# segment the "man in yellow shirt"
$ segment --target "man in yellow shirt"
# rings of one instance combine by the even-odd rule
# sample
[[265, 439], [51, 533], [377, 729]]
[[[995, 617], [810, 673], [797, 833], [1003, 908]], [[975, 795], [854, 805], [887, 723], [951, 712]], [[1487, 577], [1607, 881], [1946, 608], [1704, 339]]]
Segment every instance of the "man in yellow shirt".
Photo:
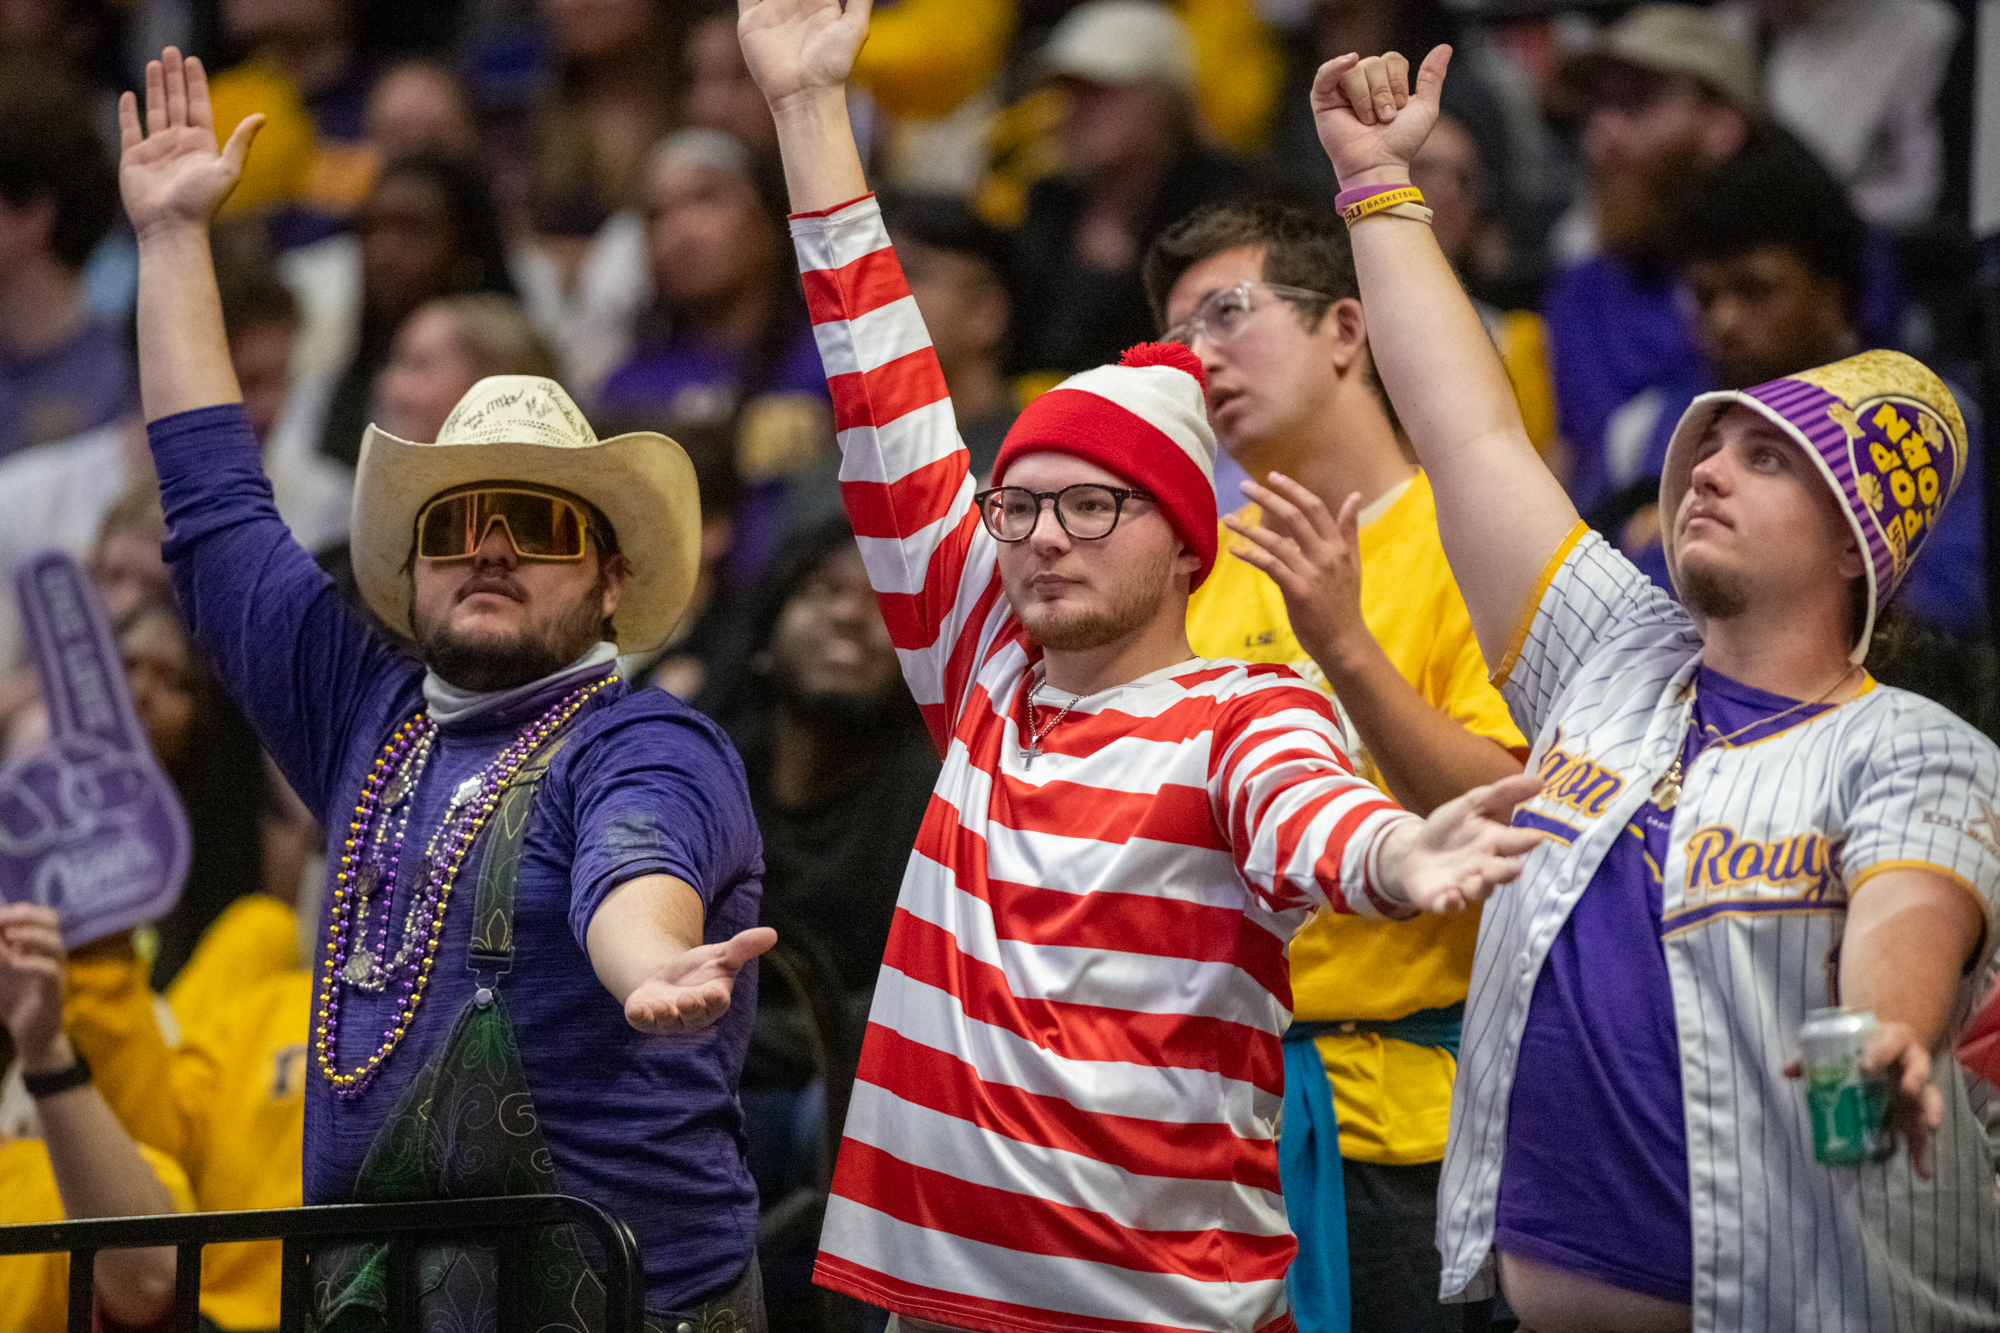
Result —
[[[1348, 240], [1342, 221], [1270, 204], [1204, 208], [1166, 232], [1146, 259], [1145, 280], [1157, 316], [1203, 360], [1209, 416], [1219, 440], [1250, 476], [1251, 505], [1224, 519], [1223, 545], [1234, 550], [1189, 602], [1188, 637], [1197, 654], [1287, 664], [1340, 700], [1369, 777], [1421, 815], [1474, 787], [1522, 770], [1526, 744], [1493, 686], [1439, 541], [1429, 481], [1409, 459], [1388, 401], [1374, 375]], [[1284, 1193], [1301, 1249], [1289, 1280], [1300, 1333], [1350, 1326], [1356, 1331], [1484, 1329], [1488, 1305], [1440, 1306], [1433, 1231], [1457, 1040], [1478, 928], [1477, 913], [1400, 923], [1320, 915], [1291, 944], [1295, 1020], [1287, 1041], [1287, 1093], [1281, 1147]]]

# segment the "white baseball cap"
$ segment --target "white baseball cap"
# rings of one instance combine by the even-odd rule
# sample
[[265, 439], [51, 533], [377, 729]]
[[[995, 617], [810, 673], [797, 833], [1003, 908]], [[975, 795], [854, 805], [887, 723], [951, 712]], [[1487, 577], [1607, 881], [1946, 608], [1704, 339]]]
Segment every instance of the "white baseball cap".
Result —
[[1044, 73], [1118, 86], [1156, 80], [1192, 93], [1196, 83], [1196, 59], [1192, 40], [1183, 21], [1163, 5], [1147, 0], [1092, 0], [1071, 11], [1054, 29], [1039, 57]]

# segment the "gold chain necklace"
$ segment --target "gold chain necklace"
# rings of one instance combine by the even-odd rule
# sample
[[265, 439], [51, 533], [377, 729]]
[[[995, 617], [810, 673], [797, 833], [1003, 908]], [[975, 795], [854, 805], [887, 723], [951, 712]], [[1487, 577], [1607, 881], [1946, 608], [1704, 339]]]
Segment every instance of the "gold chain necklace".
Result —
[[[1798, 702], [1776, 714], [1756, 719], [1712, 741], [1704, 739], [1687, 759], [1688, 767], [1711, 745], [1726, 745], [1738, 736], [1756, 727], [1775, 722], [1794, 712], [1823, 702], [1842, 686], [1860, 667], [1850, 665], [1834, 683], [1814, 699]], [[1652, 802], [1663, 811], [1671, 811], [1676, 805], [1682, 791], [1685, 770], [1681, 755], [1677, 752], [1670, 766], [1653, 785], [1651, 795]], [[1691, 710], [1689, 723], [1690, 729], [1699, 726]]]

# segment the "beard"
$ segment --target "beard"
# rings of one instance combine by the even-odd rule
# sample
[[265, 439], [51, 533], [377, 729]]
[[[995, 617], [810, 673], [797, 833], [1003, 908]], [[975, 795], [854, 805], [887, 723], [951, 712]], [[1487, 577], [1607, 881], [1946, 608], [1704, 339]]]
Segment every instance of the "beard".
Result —
[[1605, 248], [1643, 266], [1664, 266], [1669, 230], [1679, 198], [1702, 167], [1701, 146], [1693, 137], [1668, 149], [1652, 162], [1600, 174], [1593, 183], [1599, 239]]
[[1697, 566], [1683, 571], [1683, 602], [1694, 615], [1707, 620], [1727, 620], [1742, 615], [1748, 607], [1748, 594], [1741, 575], [1732, 571]]
[[1178, 552], [1170, 550], [1134, 571], [1113, 589], [1108, 605], [1101, 610], [1057, 610], [1028, 600], [1009, 597], [1031, 640], [1046, 651], [1069, 652], [1092, 650], [1112, 644], [1146, 626], [1158, 615], [1173, 585], [1173, 565]]
[[447, 682], [461, 689], [484, 693], [523, 686], [565, 668], [604, 636], [603, 594], [605, 583], [601, 576], [592, 589], [550, 621], [501, 636], [460, 634], [451, 627], [448, 615], [431, 624], [415, 624], [417, 645], [424, 664]]

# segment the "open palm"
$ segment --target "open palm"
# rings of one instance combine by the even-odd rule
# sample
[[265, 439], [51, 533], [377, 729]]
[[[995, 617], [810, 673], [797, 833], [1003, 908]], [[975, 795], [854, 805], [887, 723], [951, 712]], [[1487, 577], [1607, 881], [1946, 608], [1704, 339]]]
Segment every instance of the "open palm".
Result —
[[130, 221], [139, 235], [180, 222], [206, 223], [239, 179], [249, 147], [263, 118], [254, 114], [237, 127], [226, 147], [218, 151], [208, 87], [201, 62], [169, 47], [146, 70], [145, 128], [142, 134], [137, 97], [129, 91], [121, 96], [119, 107], [121, 138], [120, 188]]
[[739, 0], [739, 37], [746, 65], [773, 108], [792, 96], [844, 85], [867, 32], [871, 0], [814, 0]]
[[1438, 807], [1397, 850], [1392, 868], [1385, 853], [1385, 870], [1392, 875], [1405, 899], [1426, 912], [1449, 913], [1486, 899], [1499, 885], [1512, 881], [1521, 872], [1521, 858], [1545, 840], [1541, 832], [1509, 824], [1514, 807], [1540, 790], [1540, 779], [1526, 774], [1512, 776], [1470, 791]]
[[746, 964], [776, 944], [777, 933], [769, 927], [752, 927], [724, 942], [690, 948], [638, 984], [629, 995], [625, 1007], [627, 1021], [640, 1032], [667, 1033], [700, 1031], [718, 1021], [730, 1006], [735, 980]]
[[1396, 53], [1364, 59], [1351, 54], [1328, 61], [1317, 71], [1311, 92], [1311, 105], [1318, 135], [1343, 186], [1376, 183], [1365, 178], [1366, 173], [1384, 169], [1405, 173], [1438, 118], [1440, 93], [1451, 54], [1449, 46], [1433, 48], [1418, 71], [1414, 91], [1410, 88], [1408, 60]]

